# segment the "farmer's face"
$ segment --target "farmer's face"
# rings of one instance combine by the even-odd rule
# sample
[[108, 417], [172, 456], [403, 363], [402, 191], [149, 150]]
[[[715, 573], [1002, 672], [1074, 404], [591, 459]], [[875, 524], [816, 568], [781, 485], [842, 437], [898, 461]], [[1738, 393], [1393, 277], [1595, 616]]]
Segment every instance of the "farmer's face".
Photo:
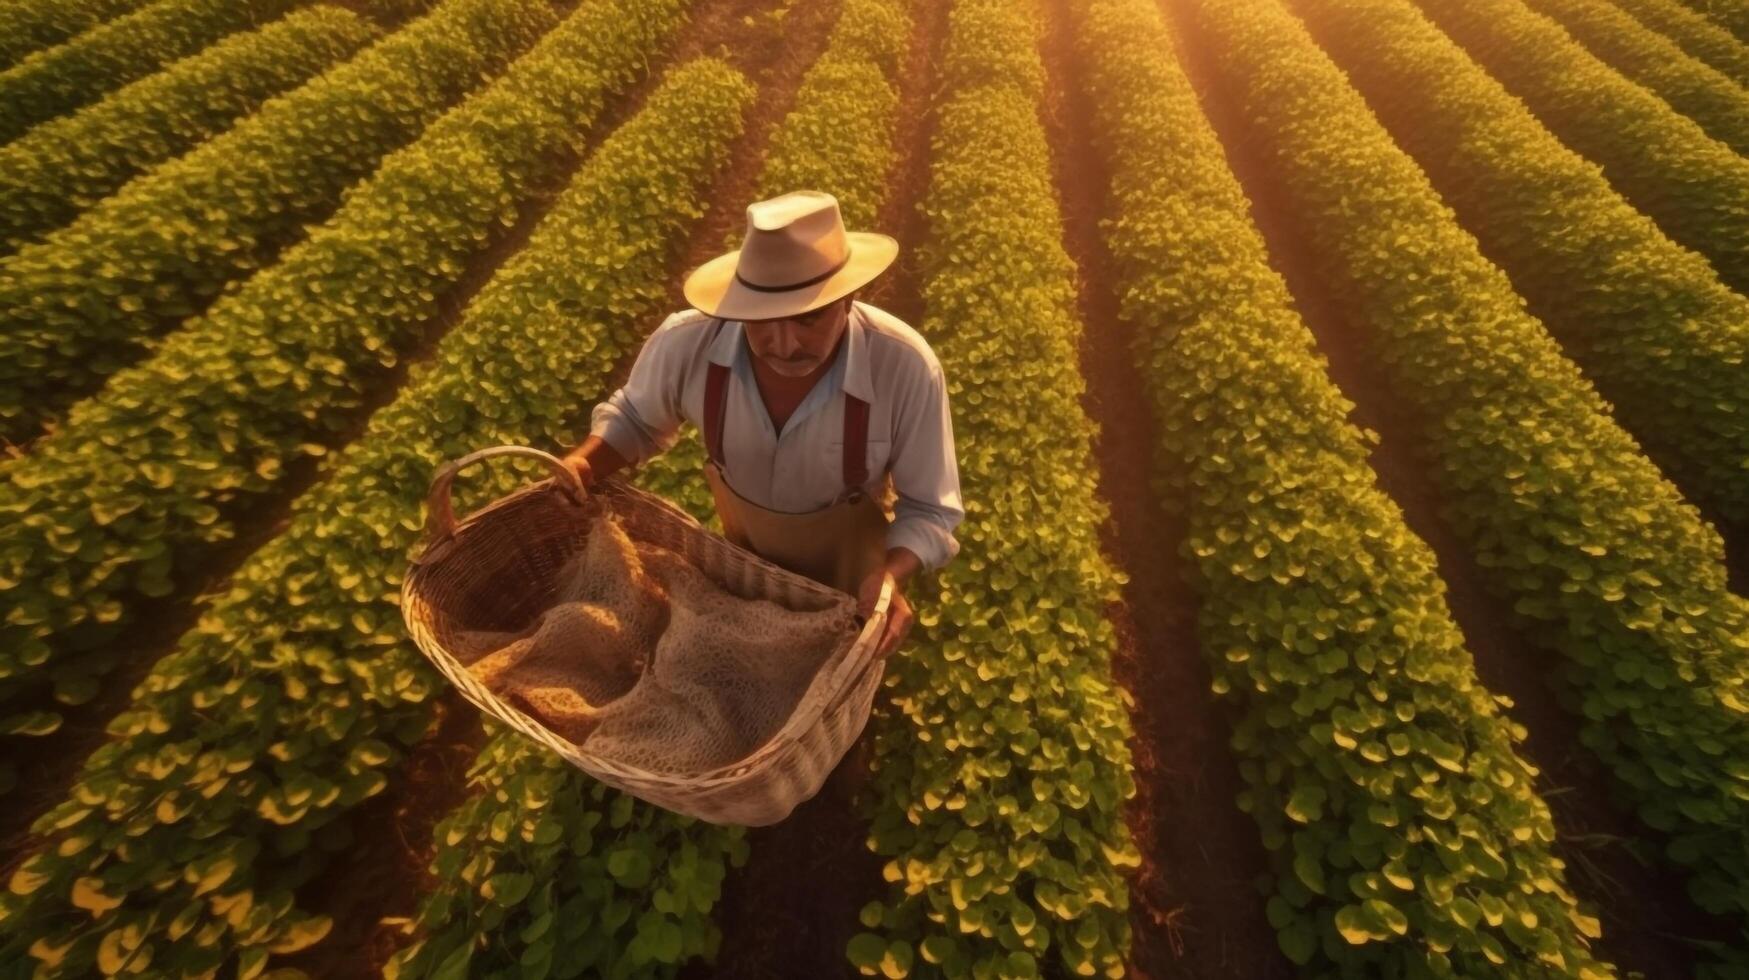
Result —
[[745, 335], [752, 353], [774, 372], [787, 377], [802, 377], [817, 369], [832, 352], [847, 324], [851, 297], [847, 297], [798, 316], [774, 320], [744, 322]]

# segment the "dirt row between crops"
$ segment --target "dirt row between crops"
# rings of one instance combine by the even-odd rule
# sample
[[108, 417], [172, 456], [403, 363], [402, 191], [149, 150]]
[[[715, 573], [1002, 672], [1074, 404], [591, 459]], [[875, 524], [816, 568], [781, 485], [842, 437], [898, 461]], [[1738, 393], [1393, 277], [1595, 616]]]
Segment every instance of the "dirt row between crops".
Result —
[[1113, 265], [1097, 222], [1109, 213], [1107, 169], [1092, 140], [1092, 107], [1079, 81], [1081, 67], [1067, 10], [1048, 3], [1044, 53], [1049, 82], [1045, 117], [1065, 226], [1065, 243], [1078, 269], [1084, 411], [1099, 425], [1095, 443], [1101, 495], [1111, 507], [1101, 533], [1104, 553], [1130, 577], [1122, 597], [1107, 613], [1118, 635], [1113, 672], [1133, 697], [1131, 750], [1138, 793], [1125, 812], [1145, 862], [1132, 883], [1132, 974], [1141, 978], [1288, 977], [1292, 967], [1281, 955], [1254, 880], [1269, 869], [1255, 826], [1235, 805], [1242, 782], [1229, 749], [1230, 724], [1215, 701], [1195, 628], [1199, 605], [1187, 563], [1178, 553], [1188, 528], [1161, 506], [1151, 480], [1161, 463], [1151, 404], [1133, 352], [1134, 327], [1120, 318]]
[[[446, 686], [431, 731], [393, 775], [391, 786], [352, 819], [361, 833], [349, 852], [299, 894], [299, 906], [333, 916], [335, 927], [322, 943], [284, 962], [320, 977], [374, 976], [405, 940], [396, 926], [383, 926], [381, 919], [414, 916], [421, 897], [437, 884], [429, 874], [434, 826], [471, 794], [465, 772], [487, 740], [478, 710]], [[759, 94], [747, 117], [747, 128], [713, 187], [714, 205], [689, 236], [673, 269], [676, 300], [682, 274], [716, 251], [725, 227], [741, 218], [771, 125], [786, 112], [803, 72], [822, 48], [838, 5], [828, 0], [798, 5], [779, 32], [770, 32], [760, 15], [773, 6], [771, 0], [697, 0], [687, 24], [652, 66], [651, 75], [613, 103], [586, 142], [591, 149], [639, 110], [670, 67], [701, 56], [725, 57], [759, 86]], [[459, 289], [446, 307], [445, 324], [417, 359], [429, 358], [440, 333], [459, 319], [477, 290], [501, 264], [521, 249], [587, 155], [564, 166], [565, 176], [547, 186], [525, 210], [515, 228], [468, 272], [470, 287]], [[380, 404], [393, 400], [393, 390], [382, 390]], [[629, 369], [629, 360], [615, 371], [620, 380]]]
[[1395, 397], [1370, 350], [1364, 326], [1349, 320], [1322, 279], [1311, 244], [1261, 150], [1249, 139], [1234, 100], [1227, 98], [1209, 50], [1183, 0], [1160, 0], [1179, 28], [1181, 56], [1252, 206], [1254, 220], [1266, 240], [1273, 267], [1286, 279], [1297, 309], [1330, 362], [1330, 374], [1346, 396], [1358, 405], [1353, 420], [1380, 433], [1382, 442], [1370, 457], [1381, 486], [1403, 510], [1409, 527], [1433, 548], [1450, 606], [1484, 685], [1514, 702], [1506, 713], [1530, 731], [1519, 751], [1542, 771], [1538, 787], [1551, 807], [1558, 834], [1557, 852], [1569, 865], [1569, 885], [1599, 913], [1605, 930], [1597, 952], [1620, 967], [1656, 977], [1691, 975], [1697, 958], [1683, 936], [1727, 940], [1734, 935], [1727, 925], [1695, 908], [1680, 878], [1656, 861], [1656, 846], [1635, 820], [1612, 803], [1606, 774], [1579, 741], [1576, 720], [1559, 706], [1544, 671], [1559, 654], [1539, 647], [1515, 630], [1512, 609], [1484, 588], [1485, 576], [1460, 537], [1439, 517], [1440, 492], [1412, 450], [1422, 436], [1411, 423], [1410, 407]]
[[[749, 830], [750, 856], [746, 866], [730, 873], [716, 916], [724, 938], [714, 964], [695, 962], [680, 974], [684, 980], [760, 980], [797, 977], [820, 978], [854, 976], [845, 949], [859, 927], [858, 912], [864, 904], [882, 897], [881, 859], [867, 848], [868, 822], [829, 785], [776, 826]], [[930, 95], [945, 35], [946, 3], [924, 5], [915, 20], [899, 83], [898, 128], [893, 141], [899, 152], [874, 229], [894, 235], [901, 247], [894, 265], [856, 297], [886, 310], [916, 326], [923, 316], [917, 252], [927, 230], [919, 204], [928, 178], [928, 143], [935, 124]], [[861, 736], [865, 744], [874, 734], [866, 728]], [[862, 792], [872, 792], [872, 778]], [[743, 222], [736, 211], [735, 229]]]

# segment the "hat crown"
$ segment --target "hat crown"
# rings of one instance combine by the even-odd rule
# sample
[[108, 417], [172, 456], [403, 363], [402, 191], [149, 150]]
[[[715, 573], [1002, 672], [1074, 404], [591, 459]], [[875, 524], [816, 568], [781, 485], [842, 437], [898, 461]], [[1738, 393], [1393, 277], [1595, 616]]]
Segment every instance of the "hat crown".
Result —
[[782, 289], [820, 280], [844, 265], [849, 257], [849, 244], [836, 197], [828, 193], [816, 191], [794, 191], [747, 206], [747, 228], [734, 274], [743, 282], [757, 288]]

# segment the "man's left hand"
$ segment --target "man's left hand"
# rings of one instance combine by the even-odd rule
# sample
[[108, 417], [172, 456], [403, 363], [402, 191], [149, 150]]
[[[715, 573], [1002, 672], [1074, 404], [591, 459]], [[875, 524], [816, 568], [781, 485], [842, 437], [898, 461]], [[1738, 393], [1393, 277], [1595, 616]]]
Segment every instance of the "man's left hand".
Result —
[[902, 584], [890, 569], [883, 568], [866, 577], [859, 590], [859, 609], [864, 618], [872, 615], [884, 582], [893, 581], [893, 587], [885, 627], [876, 649], [876, 657], [883, 660], [903, 641], [911, 629], [914, 619], [911, 607], [903, 592]]

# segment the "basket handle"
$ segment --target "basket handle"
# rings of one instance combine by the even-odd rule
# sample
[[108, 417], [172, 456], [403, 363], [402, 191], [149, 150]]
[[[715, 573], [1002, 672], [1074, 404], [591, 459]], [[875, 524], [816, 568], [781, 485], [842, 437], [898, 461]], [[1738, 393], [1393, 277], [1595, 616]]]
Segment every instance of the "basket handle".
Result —
[[425, 531], [429, 540], [440, 540], [453, 534], [456, 526], [450, 491], [453, 480], [462, 469], [487, 459], [504, 456], [519, 456], [538, 460], [554, 472], [561, 486], [573, 502], [580, 504], [587, 492], [576, 472], [555, 455], [534, 448], [506, 445], [479, 450], [442, 465], [434, 475], [427, 499], [427, 518]]

